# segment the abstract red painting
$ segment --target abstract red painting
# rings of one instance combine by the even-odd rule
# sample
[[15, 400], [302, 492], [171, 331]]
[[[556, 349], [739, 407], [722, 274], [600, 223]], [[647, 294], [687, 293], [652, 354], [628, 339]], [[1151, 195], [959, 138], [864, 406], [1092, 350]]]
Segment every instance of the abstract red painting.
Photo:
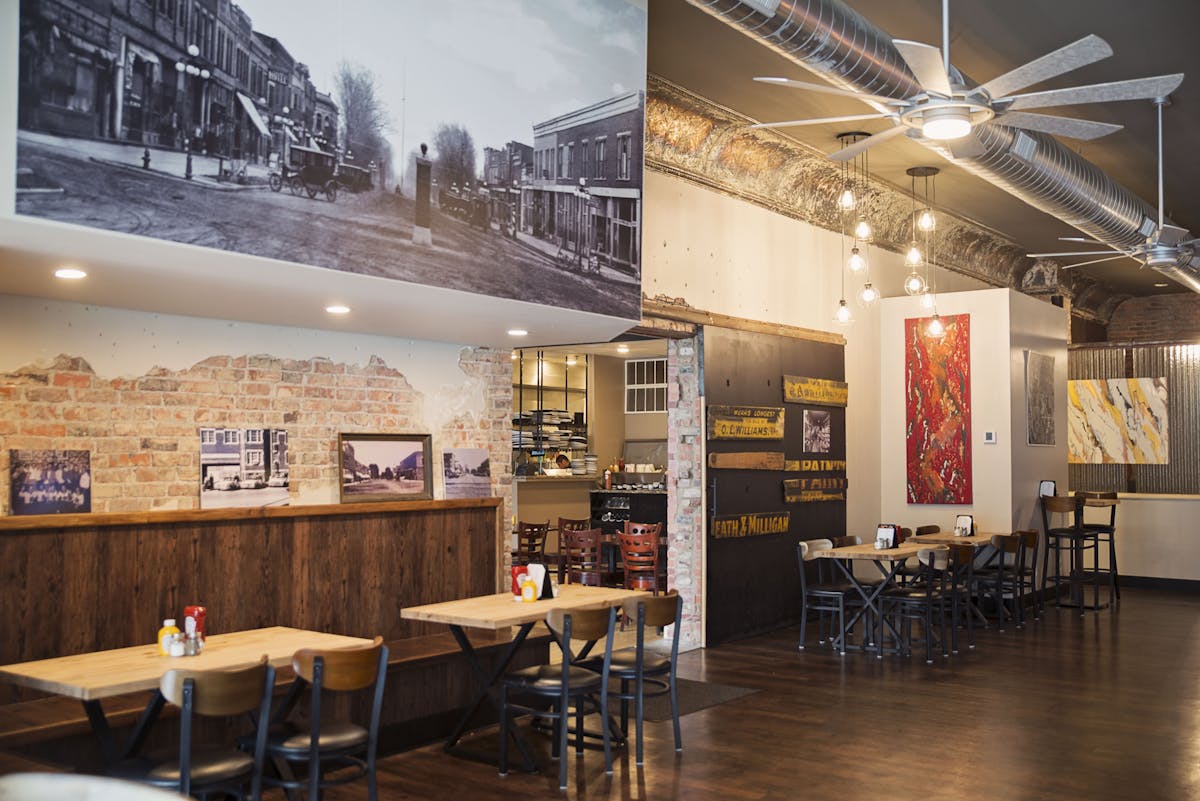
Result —
[[940, 337], [932, 337], [926, 332], [931, 318], [905, 319], [905, 377], [907, 476], [907, 504], [971, 504], [972, 500], [969, 314], [940, 317], [945, 333]]

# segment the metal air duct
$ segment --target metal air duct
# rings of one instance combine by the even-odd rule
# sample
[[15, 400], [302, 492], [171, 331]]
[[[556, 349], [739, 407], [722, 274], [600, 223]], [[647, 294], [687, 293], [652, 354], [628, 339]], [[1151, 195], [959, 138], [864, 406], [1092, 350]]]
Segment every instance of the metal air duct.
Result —
[[[1155, 209], [1049, 135], [1012, 128], [993, 121], [975, 129], [986, 150], [980, 157], [955, 159], [956, 164], [1111, 247], [1124, 249], [1143, 244], [1158, 220]], [[922, 91], [887, 34], [839, 0], [688, 0], [696, 6], [839, 87], [888, 97], [908, 98]], [[1200, 293], [1200, 258], [1173, 265], [1157, 265], [1153, 268]]]

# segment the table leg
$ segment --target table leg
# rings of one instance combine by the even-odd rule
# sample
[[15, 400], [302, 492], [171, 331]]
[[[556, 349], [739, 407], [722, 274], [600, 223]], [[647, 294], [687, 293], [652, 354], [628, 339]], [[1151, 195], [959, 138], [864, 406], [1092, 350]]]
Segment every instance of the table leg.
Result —
[[865, 606], [846, 622], [840, 635], [835, 644], [840, 650], [844, 650], [844, 640], [848, 631], [864, 616], [868, 609], [882, 622], [878, 635], [880, 639], [878, 656], [882, 658], [884, 626], [891, 632], [896, 642], [900, 643], [902, 639], [897, 629], [886, 619], [877, 603], [879, 596], [892, 582], [899, 567], [899, 562], [892, 562], [890, 570], [885, 570], [881, 562], [876, 559], [875, 564], [885, 579], [869, 594], [853, 574], [853, 570], [848, 568], [838, 559], [833, 559], [834, 563], [863, 599]]
[[[528, 623], [521, 625], [513, 639], [503, 651], [497, 664], [490, 674], [486, 672], [476, 652], [461, 626], [451, 624], [450, 628], [464, 655], [466, 662], [479, 684], [479, 691], [474, 701], [467, 709], [446, 741], [443, 749], [447, 752], [454, 751], [478, 709], [485, 700], [490, 700], [498, 715], [503, 715], [503, 710], [495, 693], [496, 682], [503, 675], [534, 624]], [[526, 772], [536, 771], [536, 762], [528, 745], [515, 727], [509, 727], [510, 733], [520, 750]]]
[[152, 726], [159, 716], [165, 703], [165, 698], [157, 689], [141, 714], [123, 749], [119, 752], [100, 699], [83, 700], [83, 706], [94, 734], [99, 744], [106, 765], [112, 766], [121, 760], [136, 756], [141, 750]]
[[83, 706], [94, 734], [100, 747], [103, 759], [106, 765], [110, 766], [116, 764], [117, 756], [115, 742], [100, 700], [83, 700]]

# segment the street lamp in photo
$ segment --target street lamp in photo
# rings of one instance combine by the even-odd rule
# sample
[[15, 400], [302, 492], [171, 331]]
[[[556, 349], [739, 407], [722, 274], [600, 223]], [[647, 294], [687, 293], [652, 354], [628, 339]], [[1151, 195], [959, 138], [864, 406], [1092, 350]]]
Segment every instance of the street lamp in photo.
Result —
[[[175, 63], [175, 69], [180, 76], [190, 76], [191, 82], [184, 78], [184, 86], [196, 92], [196, 83], [209, 80], [211, 73], [207, 66], [208, 62], [201, 60], [199, 47], [195, 44], [189, 44], [186, 49], [187, 57]], [[184, 138], [184, 142], [186, 157], [185, 178], [190, 180], [193, 176], [191, 139], [194, 132], [194, 122], [192, 113], [188, 113], [187, 118], [187, 127]], [[199, 96], [202, 101], [204, 89], [200, 83]], [[193, 108], [195, 102], [193, 95]]]
[[590, 197], [590, 192], [587, 186], [587, 181], [586, 177], [580, 176], [577, 193], [580, 210], [579, 228], [577, 238], [577, 264], [582, 271], [583, 267], [583, 254], [586, 244], [586, 219], [588, 204]]

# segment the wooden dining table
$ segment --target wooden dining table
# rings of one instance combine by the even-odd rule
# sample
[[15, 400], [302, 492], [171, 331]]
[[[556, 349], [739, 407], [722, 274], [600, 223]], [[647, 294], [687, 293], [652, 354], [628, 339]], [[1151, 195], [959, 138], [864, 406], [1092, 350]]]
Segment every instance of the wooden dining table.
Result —
[[[256, 664], [264, 654], [275, 668], [290, 665], [293, 653], [302, 648], [339, 648], [372, 643], [368, 639], [279, 626], [207, 636], [202, 653], [189, 657], [168, 657], [159, 654], [157, 644], [151, 644], [44, 659], [0, 666], [0, 681], [48, 693], [80, 699], [108, 765], [137, 754], [166, 701], [158, 690], [161, 677], [170, 669], [219, 670]], [[118, 750], [102, 704], [104, 699], [125, 694], [150, 690], [154, 692], [123, 749]]]
[[[406, 619], [445, 624], [449, 627], [478, 683], [477, 694], [445, 741], [444, 751], [473, 756], [480, 755], [460, 747], [460, 742], [476, 712], [485, 701], [490, 699], [498, 714], [502, 714], [495, 688], [535, 623], [544, 620], [550, 609], [573, 609], [601, 606], [619, 606], [628, 598], [650, 595], [643, 591], [560, 583], [555, 597], [533, 602], [523, 602], [508, 592], [403, 608], [400, 616]], [[482, 664], [465, 630], [470, 629], [496, 630], [515, 628], [516, 632], [489, 672]], [[525, 770], [532, 773], [537, 767], [528, 745], [515, 726], [508, 729], [521, 752]]]

